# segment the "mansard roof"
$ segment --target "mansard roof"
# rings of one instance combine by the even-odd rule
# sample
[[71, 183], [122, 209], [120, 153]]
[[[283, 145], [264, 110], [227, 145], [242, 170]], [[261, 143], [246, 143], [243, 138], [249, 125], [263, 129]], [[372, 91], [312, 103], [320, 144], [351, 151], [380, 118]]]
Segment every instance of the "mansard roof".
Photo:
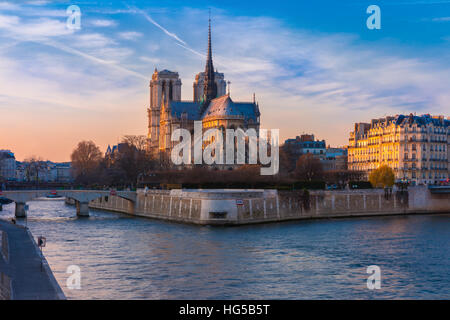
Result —
[[411, 115], [397, 115], [395, 121], [396, 125], [406, 125], [417, 124], [420, 126], [424, 126], [428, 124], [432, 124], [435, 126], [443, 126], [447, 127], [450, 125], [450, 121], [446, 119], [437, 117], [433, 117], [428, 114], [419, 116], [414, 115], [410, 114]]
[[232, 116], [241, 117], [245, 120], [252, 120], [256, 122], [260, 114], [258, 107], [255, 103], [247, 102], [233, 102], [229, 95], [226, 95], [219, 97], [212, 100], [201, 118], [218, 117], [223, 117]]

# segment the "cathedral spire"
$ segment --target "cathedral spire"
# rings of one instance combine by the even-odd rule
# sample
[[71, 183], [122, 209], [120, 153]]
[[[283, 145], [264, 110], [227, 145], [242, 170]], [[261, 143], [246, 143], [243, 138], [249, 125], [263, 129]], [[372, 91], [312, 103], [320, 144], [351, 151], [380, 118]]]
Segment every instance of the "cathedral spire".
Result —
[[215, 76], [212, 58], [211, 34], [211, 20], [209, 17], [208, 43], [207, 58], [205, 69], [204, 88], [204, 109], [208, 105], [211, 100], [217, 97], [217, 87], [215, 81]]

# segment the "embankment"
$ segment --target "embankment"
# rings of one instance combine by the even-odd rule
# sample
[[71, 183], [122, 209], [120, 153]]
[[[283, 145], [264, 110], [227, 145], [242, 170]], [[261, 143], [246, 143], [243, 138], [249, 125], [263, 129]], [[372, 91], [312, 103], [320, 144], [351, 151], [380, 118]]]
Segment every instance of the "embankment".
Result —
[[21, 226], [12, 224], [6, 221], [0, 221], [1, 244], [0, 265], [0, 299], [29, 300], [50, 300], [65, 299], [65, 295], [58, 284], [45, 258], [41, 256], [40, 251], [29, 230]]
[[450, 213], [450, 194], [433, 194], [425, 187], [414, 187], [405, 192], [397, 192], [390, 194], [385, 194], [384, 190], [315, 191], [308, 193], [298, 191], [278, 192], [274, 190], [164, 190], [138, 190], [135, 202], [115, 196], [102, 197], [91, 202], [89, 206], [93, 208], [120, 212], [138, 216], [198, 224], [225, 225], [234, 225], [292, 220], [364, 216], [394, 215], [420, 213]]

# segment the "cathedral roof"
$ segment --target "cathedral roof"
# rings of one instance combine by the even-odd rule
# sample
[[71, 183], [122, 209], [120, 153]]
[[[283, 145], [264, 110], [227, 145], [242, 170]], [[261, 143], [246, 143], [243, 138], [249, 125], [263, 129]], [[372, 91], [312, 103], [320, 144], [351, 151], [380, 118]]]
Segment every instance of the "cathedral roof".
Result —
[[182, 113], [186, 113], [187, 115], [187, 119], [190, 120], [199, 120], [200, 116], [199, 111], [200, 113], [201, 104], [196, 102], [186, 101], [170, 101], [170, 103], [171, 115], [177, 118], [181, 118]]
[[156, 71], [160, 74], [178, 74], [178, 72], [174, 72], [166, 69], [160, 71]]
[[260, 114], [258, 106], [254, 103], [250, 102], [233, 102], [229, 95], [224, 95], [211, 101], [208, 106], [205, 112], [201, 116], [200, 111], [202, 106], [201, 102], [181, 101], [170, 101], [169, 103], [171, 114], [174, 117], [180, 119], [184, 112], [187, 116], [187, 120], [200, 120], [213, 117], [238, 117], [247, 121], [252, 120], [256, 123]]
[[235, 116], [244, 118], [246, 121], [251, 119], [256, 122], [259, 115], [259, 111], [257, 106], [255, 103], [247, 102], [233, 102], [229, 95], [225, 95], [212, 100], [204, 113], [202, 118], [217, 117]]

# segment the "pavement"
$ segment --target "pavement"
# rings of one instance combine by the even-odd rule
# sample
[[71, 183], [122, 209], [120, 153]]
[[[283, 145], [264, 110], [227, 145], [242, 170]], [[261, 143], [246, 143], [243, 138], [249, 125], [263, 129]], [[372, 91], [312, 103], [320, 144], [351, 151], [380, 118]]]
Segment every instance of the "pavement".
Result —
[[16, 225], [6, 221], [0, 220], [0, 230], [7, 233], [9, 249], [9, 261], [5, 261], [4, 257], [0, 253], [0, 272], [11, 278], [12, 299], [17, 300], [56, 300], [65, 299], [64, 294], [58, 284], [45, 258], [41, 259], [40, 252], [33, 237], [28, 229], [22, 226]]

